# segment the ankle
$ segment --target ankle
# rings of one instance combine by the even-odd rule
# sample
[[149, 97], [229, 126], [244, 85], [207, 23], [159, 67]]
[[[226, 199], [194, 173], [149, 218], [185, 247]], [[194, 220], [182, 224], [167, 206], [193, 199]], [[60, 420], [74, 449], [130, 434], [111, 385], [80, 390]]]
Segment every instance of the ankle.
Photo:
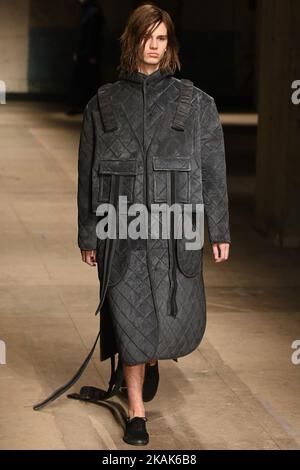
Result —
[[151, 361], [147, 362], [147, 365], [153, 366], [156, 365], [157, 361], [158, 360], [153, 360], [155, 361]]
[[131, 420], [134, 417], [145, 417], [145, 408], [137, 408], [133, 409], [128, 409], [128, 415]]

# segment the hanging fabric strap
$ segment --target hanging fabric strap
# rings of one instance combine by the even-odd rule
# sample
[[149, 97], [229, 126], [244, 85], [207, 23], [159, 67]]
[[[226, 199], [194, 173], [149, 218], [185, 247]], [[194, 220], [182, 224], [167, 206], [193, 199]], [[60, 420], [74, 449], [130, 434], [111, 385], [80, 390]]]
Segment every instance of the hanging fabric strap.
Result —
[[[177, 242], [174, 236], [174, 222], [175, 220], [173, 211], [171, 211], [171, 228], [170, 237], [168, 240], [169, 262], [169, 278], [170, 284], [169, 307], [170, 316], [176, 317], [178, 310], [176, 299], [177, 284], [176, 263], [176, 246]], [[193, 93], [193, 82], [187, 79], [182, 79], [181, 81], [180, 94], [173, 122], [171, 127], [176, 130], [184, 131], [186, 120], [190, 112], [191, 104]], [[173, 205], [176, 201], [176, 171], [170, 171], [170, 185], [171, 187], [169, 204]]]
[[[175, 237], [175, 233], [174, 228], [176, 218], [173, 211], [171, 211], [171, 218], [170, 222], [171, 226], [170, 237], [168, 241], [169, 243], [169, 250], [170, 262], [169, 267], [170, 289], [170, 295], [169, 299], [170, 303], [170, 316], [176, 317], [178, 310], [176, 299], [177, 283], [177, 277], [176, 268], [177, 270], [176, 261], [176, 247], [177, 241]], [[176, 180], [176, 176], [175, 171], [171, 171], [171, 207], [175, 202]]]
[[174, 130], [184, 131], [185, 123], [190, 111], [191, 104], [193, 93], [193, 81], [186, 79], [181, 79], [180, 95], [178, 100], [178, 104], [173, 122], [171, 126]]
[[[101, 330], [99, 332], [93, 345], [88, 355], [73, 377], [64, 385], [55, 390], [51, 395], [41, 402], [33, 406], [33, 410], [39, 410], [46, 406], [50, 402], [54, 401], [64, 393], [78, 381], [91, 359], [100, 336]], [[107, 289], [110, 276], [112, 262], [116, 245], [116, 238], [111, 239], [107, 237], [106, 241], [104, 258], [106, 262], [100, 292], [100, 302], [97, 309], [101, 314], [101, 309], [103, 305]], [[111, 376], [108, 389], [107, 391], [103, 391], [102, 399], [105, 399], [114, 395], [120, 386], [123, 379], [122, 372], [121, 362], [119, 359], [117, 370], [115, 370], [115, 357], [114, 354], [111, 358]], [[119, 188], [119, 175], [112, 175], [112, 180], [110, 196], [110, 201], [117, 209]], [[71, 395], [70, 398], [74, 398]]]
[[101, 87], [99, 89], [97, 94], [100, 112], [103, 125], [104, 131], [107, 132], [115, 131], [118, 127], [118, 125], [113, 105], [112, 101], [111, 90], [112, 84], [108, 83]]

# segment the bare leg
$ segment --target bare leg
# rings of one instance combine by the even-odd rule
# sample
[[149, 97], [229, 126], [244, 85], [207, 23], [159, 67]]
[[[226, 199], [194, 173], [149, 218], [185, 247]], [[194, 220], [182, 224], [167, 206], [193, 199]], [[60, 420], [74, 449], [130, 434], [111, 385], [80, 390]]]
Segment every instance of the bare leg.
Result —
[[123, 367], [124, 375], [127, 387], [128, 401], [128, 415], [130, 419], [136, 416], [145, 417], [145, 409], [142, 397], [143, 386], [145, 371], [145, 364], [131, 365], [127, 365], [123, 360]]

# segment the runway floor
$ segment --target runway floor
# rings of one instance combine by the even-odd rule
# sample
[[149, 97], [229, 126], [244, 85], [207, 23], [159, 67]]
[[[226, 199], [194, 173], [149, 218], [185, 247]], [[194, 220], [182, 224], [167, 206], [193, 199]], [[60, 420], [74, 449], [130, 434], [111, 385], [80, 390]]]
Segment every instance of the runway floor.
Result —
[[[65, 117], [62, 105], [47, 103], [12, 102], [0, 107], [0, 338], [6, 344], [6, 364], [0, 365], [0, 449], [133, 449], [122, 441], [123, 430], [107, 408], [69, 400], [64, 396], [40, 412], [33, 411], [32, 406], [70, 378], [82, 361], [93, 342], [97, 332], [99, 319], [93, 315], [98, 302], [98, 281], [96, 269], [83, 264], [77, 244], [77, 156], [81, 116]], [[255, 180], [254, 175], [228, 176], [230, 201], [232, 242], [229, 260], [225, 263], [214, 263], [210, 246], [206, 240], [204, 260], [208, 318], [206, 334], [199, 348], [189, 355], [177, 361], [160, 361], [160, 388], [154, 400], [146, 405], [150, 442], [146, 449], [300, 449], [300, 366], [292, 363], [292, 342], [300, 339], [300, 250], [290, 248], [283, 250], [270, 244], [253, 227], [253, 215]], [[87, 384], [106, 388], [110, 370], [109, 360], [100, 363], [98, 349], [84, 375], [74, 387], [74, 391]], [[251, 123], [255, 122], [255, 116], [250, 117]]]

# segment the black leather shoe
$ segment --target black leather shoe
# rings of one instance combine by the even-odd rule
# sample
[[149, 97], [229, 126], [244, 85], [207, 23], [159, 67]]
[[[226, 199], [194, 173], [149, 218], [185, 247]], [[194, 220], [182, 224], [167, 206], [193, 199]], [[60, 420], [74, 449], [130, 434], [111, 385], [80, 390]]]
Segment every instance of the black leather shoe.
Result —
[[136, 445], [144, 445], [148, 444], [149, 440], [149, 435], [146, 428], [146, 424], [147, 418], [143, 417], [137, 417], [129, 418], [128, 416], [126, 423], [126, 427], [123, 439], [127, 444]]
[[[155, 396], [157, 392], [159, 383], [159, 370], [158, 361], [156, 361], [155, 365], [146, 364], [145, 369], [145, 375], [143, 387], [143, 401], [148, 402], [152, 400]], [[120, 389], [120, 393], [128, 400], [127, 388], [125, 379], [124, 378]]]

